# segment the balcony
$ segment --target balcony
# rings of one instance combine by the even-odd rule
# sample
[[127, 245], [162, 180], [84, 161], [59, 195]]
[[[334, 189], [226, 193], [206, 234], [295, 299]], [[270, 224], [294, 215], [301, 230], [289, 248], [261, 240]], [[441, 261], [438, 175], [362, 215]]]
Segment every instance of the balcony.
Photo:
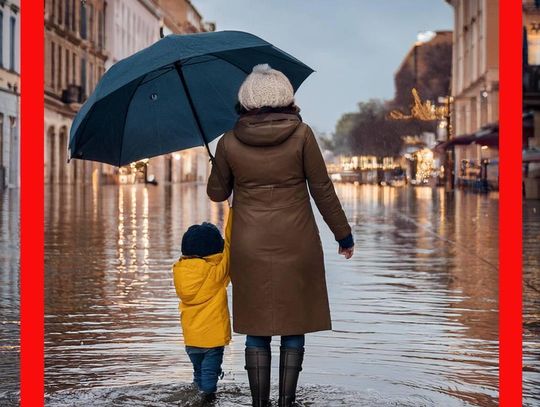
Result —
[[525, 13], [539, 13], [540, 11], [540, 1], [536, 0], [523, 0], [522, 4], [522, 8]]
[[81, 103], [84, 101], [85, 97], [82, 87], [74, 84], [70, 84], [67, 88], [62, 91], [62, 102], [68, 104], [77, 103]]
[[528, 65], [524, 67], [523, 74], [523, 97], [524, 107], [540, 107], [540, 65]]

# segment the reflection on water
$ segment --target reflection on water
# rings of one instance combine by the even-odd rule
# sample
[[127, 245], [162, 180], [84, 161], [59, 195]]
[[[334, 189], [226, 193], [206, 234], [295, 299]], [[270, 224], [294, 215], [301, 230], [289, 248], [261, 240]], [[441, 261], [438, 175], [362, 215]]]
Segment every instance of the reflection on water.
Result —
[[[343, 184], [336, 187], [353, 226], [357, 247], [355, 255], [349, 262], [338, 256], [335, 241], [317, 213], [324, 246], [334, 331], [309, 334], [300, 398], [302, 405], [384, 406], [388, 405], [497, 406], [497, 231], [498, 197], [458, 193], [447, 195], [443, 190], [426, 188], [394, 188]], [[188, 405], [190, 397], [191, 365], [184, 352], [170, 267], [178, 255], [182, 233], [191, 224], [207, 220], [222, 226], [227, 207], [207, 201], [204, 185], [179, 185], [152, 187], [136, 186], [55, 189], [46, 192], [46, 387], [49, 405], [122, 405]], [[249, 405], [243, 361], [243, 337], [235, 335], [224, 356], [225, 378], [220, 406]], [[538, 373], [530, 373], [528, 395], [532, 401], [532, 389], [539, 386]], [[272, 377], [277, 378], [277, 357]]]
[[531, 402], [535, 400], [536, 405], [540, 405], [540, 200], [525, 201], [523, 213], [524, 224], [523, 233], [523, 265], [524, 281], [523, 290], [524, 304], [523, 315], [524, 319], [523, 323], [524, 331], [523, 340], [524, 356], [523, 360], [524, 368], [523, 380], [525, 389], [531, 393]]
[[19, 391], [19, 190], [7, 189], [9, 190], [0, 190], [0, 378], [0, 405], [16, 405], [18, 397], [15, 393]]

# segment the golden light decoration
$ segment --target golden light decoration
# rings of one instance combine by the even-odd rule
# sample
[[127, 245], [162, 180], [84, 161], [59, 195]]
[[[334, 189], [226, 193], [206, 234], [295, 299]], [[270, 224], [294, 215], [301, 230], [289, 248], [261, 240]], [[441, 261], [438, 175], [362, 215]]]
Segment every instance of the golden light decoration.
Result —
[[405, 120], [416, 119], [424, 121], [444, 120], [448, 117], [449, 107], [446, 105], [437, 106], [428, 100], [424, 102], [422, 101], [418, 91], [414, 87], [412, 90], [413, 99], [413, 103], [410, 114], [406, 114], [399, 110], [392, 110], [389, 115], [391, 119], [398, 120]]
[[414, 153], [416, 157], [417, 161], [417, 165], [416, 180], [420, 182], [424, 182], [430, 178], [434, 169], [433, 153], [430, 149], [425, 148]]

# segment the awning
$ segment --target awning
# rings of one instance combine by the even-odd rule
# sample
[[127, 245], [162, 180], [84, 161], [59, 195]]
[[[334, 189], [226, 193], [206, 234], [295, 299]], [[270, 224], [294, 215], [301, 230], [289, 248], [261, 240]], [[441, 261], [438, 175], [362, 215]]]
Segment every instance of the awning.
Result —
[[448, 141], [439, 144], [434, 147], [434, 150], [439, 153], [443, 152], [449, 148], [456, 145], [466, 145], [475, 144], [486, 145], [492, 147], [498, 147], [499, 128], [498, 124], [491, 124], [484, 127], [478, 131], [472, 134], [457, 136]]
[[523, 150], [522, 161], [525, 162], [540, 162], [540, 149], [534, 148], [530, 148], [532, 149]]
[[[434, 151], [438, 153], [442, 153], [449, 148], [455, 145], [479, 144], [483, 146], [498, 147], [499, 143], [499, 123], [493, 123], [483, 127], [482, 129], [472, 134], [458, 136], [448, 141], [440, 143], [433, 148]], [[534, 136], [534, 116], [532, 112], [524, 112], [522, 117], [523, 129], [523, 141], [525, 146], [527, 138]]]
[[499, 143], [499, 128], [498, 124], [479, 131], [475, 133], [476, 139], [475, 137], [474, 143], [491, 147], [498, 147]]

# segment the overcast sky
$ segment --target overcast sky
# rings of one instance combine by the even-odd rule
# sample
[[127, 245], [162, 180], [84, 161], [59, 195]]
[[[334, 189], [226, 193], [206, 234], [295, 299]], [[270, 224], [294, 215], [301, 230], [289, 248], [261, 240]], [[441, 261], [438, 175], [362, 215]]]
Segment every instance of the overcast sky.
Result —
[[317, 71], [306, 80], [297, 93], [297, 103], [301, 107], [304, 120], [320, 132], [332, 132], [342, 113], [356, 110], [357, 103], [372, 98], [392, 99], [394, 93], [393, 74], [416, 39], [417, 32], [432, 30], [451, 30], [453, 25], [453, 11], [445, 0], [191, 0], [206, 20], [215, 22], [218, 30], [238, 30], [252, 33], [297, 57]]

